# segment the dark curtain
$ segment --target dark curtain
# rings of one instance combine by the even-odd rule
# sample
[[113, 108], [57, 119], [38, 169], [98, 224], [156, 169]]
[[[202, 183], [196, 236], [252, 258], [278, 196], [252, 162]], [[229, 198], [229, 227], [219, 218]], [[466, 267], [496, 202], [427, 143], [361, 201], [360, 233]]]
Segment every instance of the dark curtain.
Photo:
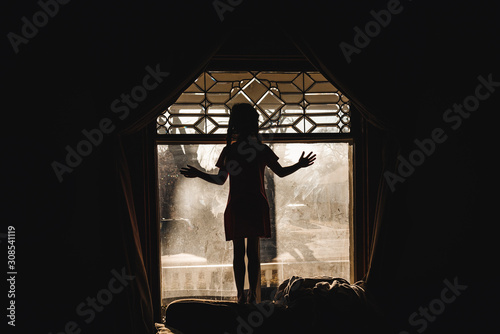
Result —
[[[347, 53], [340, 47], [341, 43], [347, 43], [352, 46], [356, 46], [354, 31], [355, 26], [363, 28], [363, 24], [375, 19], [367, 15], [376, 7], [374, 3], [358, 3], [354, 6], [346, 3], [321, 4], [322, 11], [318, 11], [314, 6], [303, 10], [303, 14], [314, 18], [314, 24], [296, 25], [291, 19], [284, 24], [284, 32], [294, 44], [319, 71], [349, 97], [356, 113], [360, 113], [362, 118], [357, 127], [363, 127], [362, 123], [366, 122], [361, 135], [358, 149], [363, 151], [364, 158], [358, 167], [361, 171], [358, 182], [363, 182], [361, 192], [365, 194], [363, 217], [359, 217], [355, 232], [364, 234], [358, 241], [356, 252], [358, 261], [366, 262], [365, 266], [360, 266], [355, 275], [369, 283], [375, 275], [369, 274], [377, 272], [377, 262], [384, 254], [375, 252], [384, 229], [388, 228], [384, 221], [385, 212], [394, 195], [401, 196], [402, 191], [392, 194], [382, 172], [388, 170], [394, 170], [397, 165], [397, 157], [406, 141], [413, 136], [413, 126], [410, 121], [412, 113], [418, 113], [418, 106], [406, 103], [412, 91], [416, 91], [422, 80], [425, 65], [422, 61], [421, 47], [424, 43], [424, 37], [418, 27], [424, 23], [415, 21], [414, 17], [398, 23], [398, 29], [378, 32], [376, 39], [377, 47], [358, 48], [355, 53]], [[366, 12], [355, 22], [330, 19], [339, 13], [344, 17], [356, 17], [356, 13], [363, 12], [360, 7], [366, 8]], [[412, 81], [401, 86], [402, 76], [411, 77]], [[400, 38], [402, 30], [406, 34], [405, 39]], [[370, 163], [370, 169], [362, 165]], [[380, 11], [386, 10], [381, 3]], [[413, 29], [405, 29], [413, 25]], [[414, 66], [408, 67], [409, 62]], [[397, 19], [393, 13], [393, 20]]]
[[[383, 136], [387, 138], [383, 145], [373, 145], [375, 138], [371, 138], [371, 132], [361, 133], [363, 144], [359, 143], [361, 148], [366, 151], [380, 150], [382, 154], [379, 157], [381, 166], [380, 170], [394, 169], [396, 165], [396, 157], [398, 150], [398, 139], [395, 132], [405, 124], [398, 124], [398, 120], [392, 119], [386, 119], [377, 112], [377, 101], [359, 100], [359, 92], [356, 92], [356, 85], [354, 79], [347, 80], [339, 79], [335, 73], [343, 74], [339, 67], [346, 61], [340, 57], [327, 56], [327, 53], [321, 50], [322, 41], [317, 41], [318, 45], [314, 45], [299, 31], [290, 32], [290, 38], [297, 47], [322, 74], [348, 96], [352, 103], [355, 112], [359, 112], [364, 120], [377, 129], [377, 137]], [[375, 207], [374, 217], [368, 217], [360, 224], [365, 225], [362, 231], [366, 234], [364, 238], [365, 242], [359, 245], [358, 261], [367, 261], [368, 265], [364, 273], [356, 273], [368, 283], [369, 274], [375, 247], [382, 224], [382, 219], [384, 212], [385, 204], [388, 200], [390, 195], [387, 184], [384, 179], [382, 174], [375, 174], [372, 170], [362, 169], [366, 179], [375, 178], [377, 191], [375, 196], [368, 196], [366, 205]], [[361, 121], [357, 126], [362, 127]], [[362, 189], [365, 193], [368, 189]]]
[[[157, 221], [156, 198], [150, 198], [151, 194], [155, 193], [156, 181], [155, 177], [156, 159], [153, 155], [155, 151], [154, 135], [155, 131], [155, 120], [165, 109], [176, 101], [179, 96], [205, 69], [208, 62], [223, 43], [226, 38], [227, 32], [219, 28], [208, 32], [206, 26], [218, 26], [218, 22], [201, 17], [204, 11], [199, 11], [191, 21], [189, 31], [198, 31], [200, 35], [187, 38], [181, 33], [175, 43], [170, 42], [169, 47], [178, 51], [171, 54], [170, 65], [167, 69], [169, 74], [161, 88], [152, 93], [151, 103], [141, 109], [140, 113], [126, 121], [119, 134], [119, 143], [115, 148], [122, 153], [117, 160], [117, 168], [119, 172], [129, 212], [134, 242], [127, 245], [135, 250], [137, 258], [133, 264], [135, 268], [140, 270], [142, 280], [138, 287], [138, 297], [144, 306], [141, 310], [143, 315], [142, 319], [148, 319], [144, 323], [144, 329], [154, 323], [153, 319], [159, 322], [161, 300], [160, 296], [151, 296], [150, 292], [152, 287], [148, 285], [148, 279], [152, 277], [160, 277], [158, 271], [161, 265], [158, 249], [159, 245], [158, 226], [153, 222]], [[186, 25], [186, 16], [178, 16], [169, 18], [169, 25]], [[160, 291], [160, 282], [150, 282], [157, 285], [155, 291]], [[134, 207], [142, 208], [139, 213]]]
[[[450, 139], [394, 192], [389, 190], [383, 172], [396, 170], [399, 156], [406, 156], [414, 150], [413, 138], [426, 138], [435, 127], [443, 127], [442, 112], [474, 92], [478, 75], [498, 77], [495, 65], [498, 57], [490, 24], [498, 10], [487, 4], [446, 2], [438, 4], [402, 2], [402, 11], [348, 62], [338, 44], [344, 41], [353, 45], [354, 27], [362, 27], [373, 18], [371, 11], [387, 9], [388, 1], [275, 1], [235, 1], [223, 11], [223, 22], [211, 2], [123, 2], [112, 4], [89, 1], [58, 6], [60, 11], [14, 52], [8, 40], [4, 44], [2, 65], [5, 120], [2, 135], [7, 160], [4, 164], [7, 224], [16, 226], [18, 245], [18, 328], [40, 332], [59, 332], [75, 324], [85, 332], [152, 333], [152, 321], [159, 321], [150, 292], [152, 268], [147, 256], [155, 256], [147, 243], [148, 225], [155, 217], [148, 207], [154, 202], [146, 183], [152, 181], [151, 138], [148, 126], [197, 76], [235, 28], [242, 24], [251, 25], [257, 16], [276, 37], [289, 38], [316, 68], [348, 95], [365, 120], [370, 133], [365, 141], [367, 155], [373, 158], [367, 171], [371, 190], [367, 199], [370, 209], [367, 245], [372, 249], [368, 275], [369, 289], [396, 323], [395, 330], [408, 329], [408, 315], [440, 294], [444, 279], [456, 278], [470, 289], [432, 325], [442, 329], [453, 320], [458, 327], [470, 315], [476, 324], [488, 314], [471, 306], [482, 305], [482, 285], [463, 263], [474, 263], [487, 252], [473, 246], [477, 235], [469, 226], [484, 220], [487, 211], [477, 187], [482, 183], [476, 164], [486, 166], [484, 159], [474, 153], [477, 147], [484, 147], [485, 139], [473, 135], [486, 124], [474, 114], [459, 131], [448, 132]], [[53, 167], [54, 160], [66, 164], [69, 149], [88, 139], [82, 131], [96, 129], [107, 119], [115, 126], [59, 179]], [[147, 67], [170, 73], [135, 107], [129, 106], [129, 114], [114, 111], [111, 103], [144, 83]], [[13, 2], [8, 4], [7, 31], [22, 33], [22, 16], [31, 19], [40, 8], [38, 3], [29, 7]], [[122, 274], [124, 289], [94, 311], [93, 318], [78, 311], [89, 309], [92, 298], [102, 297], [114, 276]], [[481, 105], [482, 112], [495, 109], [493, 97]]]

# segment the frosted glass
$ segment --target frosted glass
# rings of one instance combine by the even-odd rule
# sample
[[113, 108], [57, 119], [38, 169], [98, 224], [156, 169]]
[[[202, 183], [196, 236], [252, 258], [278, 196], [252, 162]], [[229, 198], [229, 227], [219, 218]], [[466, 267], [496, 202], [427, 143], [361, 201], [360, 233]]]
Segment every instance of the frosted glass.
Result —
[[[350, 144], [346, 143], [275, 143], [269, 145], [280, 158], [279, 162], [284, 166], [294, 164], [298, 159], [302, 151], [314, 151], [318, 157], [314, 165], [283, 178], [278, 177], [266, 168], [266, 189], [271, 209], [273, 238], [261, 240], [261, 287], [276, 287], [284, 280], [294, 275], [303, 276], [324, 275], [342, 277], [350, 281], [350, 264], [349, 251], [351, 208], [350, 200], [351, 178]], [[229, 187], [229, 182], [222, 186], [213, 185], [200, 179], [188, 179], [179, 174], [179, 168], [189, 164], [210, 173], [216, 173], [215, 163], [224, 146], [223, 144], [197, 144], [175, 145], [158, 145], [158, 183], [160, 214], [160, 227], [162, 279], [162, 298], [164, 306], [176, 299], [183, 298], [233, 299], [236, 295], [232, 269], [232, 242], [225, 242], [223, 215], [226, 205]]]
[[[319, 275], [340, 276], [349, 280], [349, 225], [351, 212], [350, 207], [350, 180], [349, 143], [309, 143], [307, 144], [274, 144], [273, 149], [280, 158], [281, 165], [289, 165], [296, 162], [302, 151], [308, 152], [312, 151], [317, 154], [317, 159], [314, 165], [283, 178], [274, 177], [276, 192], [275, 198], [277, 241], [277, 253], [276, 262], [301, 264], [289, 267], [291, 271], [283, 273], [285, 279], [293, 275]], [[336, 272], [328, 268], [337, 266], [341, 269]]]

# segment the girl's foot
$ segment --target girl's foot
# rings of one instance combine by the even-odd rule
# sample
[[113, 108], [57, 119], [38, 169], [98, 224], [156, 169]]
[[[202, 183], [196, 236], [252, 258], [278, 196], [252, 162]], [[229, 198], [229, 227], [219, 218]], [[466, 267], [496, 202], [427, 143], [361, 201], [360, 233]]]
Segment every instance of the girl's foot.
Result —
[[254, 292], [249, 291], [248, 293], [247, 302], [247, 303], [252, 304], [250, 303], [255, 303], [256, 301], [256, 293]]
[[240, 293], [242, 294], [238, 294], [237, 299], [237, 303], [240, 304], [244, 304], [245, 302], [245, 298], [244, 293]]

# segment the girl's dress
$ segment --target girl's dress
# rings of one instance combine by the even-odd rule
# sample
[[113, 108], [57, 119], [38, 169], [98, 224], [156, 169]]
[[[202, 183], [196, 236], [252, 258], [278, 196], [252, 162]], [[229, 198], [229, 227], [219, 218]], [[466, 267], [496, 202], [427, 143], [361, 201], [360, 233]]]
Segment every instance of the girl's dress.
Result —
[[216, 166], [228, 172], [230, 184], [229, 195], [227, 205], [224, 214], [224, 223], [226, 240], [233, 240], [238, 238], [257, 237], [262, 237], [267, 238], [271, 237], [270, 219], [269, 206], [264, 185], [264, 175], [265, 167], [278, 160], [276, 154], [266, 145], [259, 142], [255, 139], [250, 138], [245, 140], [236, 142], [224, 148], [216, 164]]

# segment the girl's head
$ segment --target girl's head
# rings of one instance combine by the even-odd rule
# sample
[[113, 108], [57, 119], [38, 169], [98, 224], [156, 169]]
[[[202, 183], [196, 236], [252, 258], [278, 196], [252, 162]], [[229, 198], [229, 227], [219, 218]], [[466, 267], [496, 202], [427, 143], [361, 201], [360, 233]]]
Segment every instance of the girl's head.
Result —
[[251, 104], [245, 103], [240, 104], [236, 104], [232, 107], [231, 112], [228, 128], [227, 137], [228, 145], [230, 142], [233, 134], [237, 134], [240, 139], [244, 139], [251, 135], [258, 137], [258, 132], [259, 128], [258, 123], [258, 113]]

